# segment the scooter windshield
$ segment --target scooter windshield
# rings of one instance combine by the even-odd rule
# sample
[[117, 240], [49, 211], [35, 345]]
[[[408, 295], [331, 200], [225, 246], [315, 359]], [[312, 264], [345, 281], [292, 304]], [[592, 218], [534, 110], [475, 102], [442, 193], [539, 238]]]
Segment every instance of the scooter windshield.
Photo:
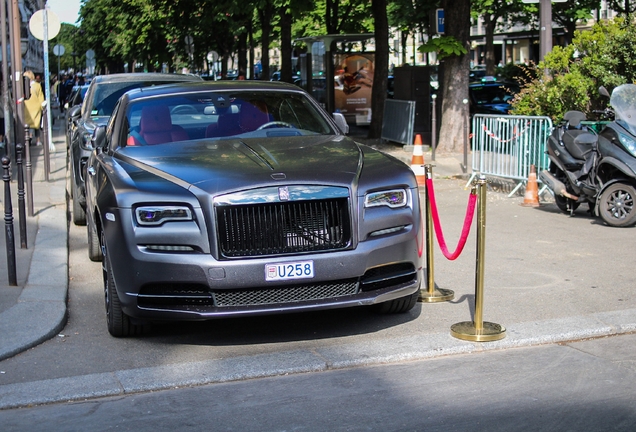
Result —
[[631, 134], [636, 135], [636, 85], [632, 84], [624, 84], [615, 88], [613, 91], [610, 99], [610, 103], [614, 110], [615, 114], [615, 120], [627, 129]]

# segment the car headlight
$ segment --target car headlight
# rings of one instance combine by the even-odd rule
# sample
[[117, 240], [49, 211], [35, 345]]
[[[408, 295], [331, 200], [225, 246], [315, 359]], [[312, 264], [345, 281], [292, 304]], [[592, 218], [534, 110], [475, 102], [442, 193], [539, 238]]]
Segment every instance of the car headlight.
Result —
[[143, 207], [139, 207], [135, 209], [135, 214], [137, 222], [141, 225], [148, 226], [153, 226], [160, 225], [168, 221], [189, 221], [193, 219], [191, 210], [187, 207], [181, 206], [145, 206]]
[[632, 138], [624, 134], [619, 134], [619, 139], [621, 143], [632, 155], [636, 157], [636, 141]]
[[391, 208], [398, 208], [406, 206], [408, 203], [408, 196], [406, 190], [401, 189], [375, 192], [367, 194], [365, 198], [365, 207], [387, 206]]

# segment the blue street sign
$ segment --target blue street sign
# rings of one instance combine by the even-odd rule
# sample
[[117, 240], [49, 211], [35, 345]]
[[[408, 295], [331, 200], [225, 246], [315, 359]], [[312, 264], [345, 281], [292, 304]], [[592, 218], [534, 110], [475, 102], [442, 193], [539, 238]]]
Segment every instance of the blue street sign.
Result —
[[436, 30], [438, 34], [444, 34], [444, 10], [442, 9], [436, 9]]

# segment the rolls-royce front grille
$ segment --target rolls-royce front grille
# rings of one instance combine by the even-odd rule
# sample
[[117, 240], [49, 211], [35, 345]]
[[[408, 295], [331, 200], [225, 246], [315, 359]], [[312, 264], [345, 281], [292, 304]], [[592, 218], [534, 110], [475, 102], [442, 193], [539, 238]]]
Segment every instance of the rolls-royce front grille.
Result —
[[351, 244], [351, 235], [348, 200], [347, 198], [227, 206], [216, 207], [220, 254], [225, 258], [251, 257], [309, 252], [331, 251], [345, 249]]

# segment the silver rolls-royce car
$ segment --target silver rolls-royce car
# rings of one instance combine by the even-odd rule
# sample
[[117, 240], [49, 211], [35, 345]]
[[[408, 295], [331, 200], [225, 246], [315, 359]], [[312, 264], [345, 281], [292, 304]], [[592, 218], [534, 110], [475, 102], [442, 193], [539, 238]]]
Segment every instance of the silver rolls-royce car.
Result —
[[305, 91], [294, 85], [271, 82], [227, 81], [175, 84], [131, 90], [120, 98], [107, 125], [96, 128], [92, 141], [94, 149], [88, 161], [86, 186], [89, 255], [92, 260], [102, 260], [108, 331], [118, 337], [139, 334], [147, 323], [160, 320], [201, 320], [243, 315], [283, 313], [355, 306], [372, 306], [382, 313], [403, 313], [415, 307], [422, 274], [422, 229], [417, 180], [408, 165], [388, 155], [353, 141], [342, 132], [348, 128], [342, 115], [329, 116]]

